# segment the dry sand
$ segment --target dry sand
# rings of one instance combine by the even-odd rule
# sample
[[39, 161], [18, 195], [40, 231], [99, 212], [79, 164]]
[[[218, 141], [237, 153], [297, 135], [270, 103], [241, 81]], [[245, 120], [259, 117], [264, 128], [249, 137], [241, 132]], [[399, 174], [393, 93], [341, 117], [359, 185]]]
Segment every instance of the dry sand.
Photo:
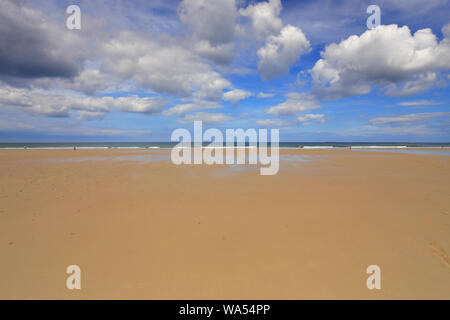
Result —
[[[335, 150], [282, 150], [283, 157], [291, 159], [280, 163], [280, 172], [274, 176], [261, 176], [256, 168], [232, 169], [227, 166], [176, 166], [168, 161], [143, 161], [148, 157], [167, 157], [167, 151], [71, 150], [2, 150], [0, 154], [0, 299], [77, 299], [81, 298], [170, 299], [402, 299], [450, 299], [450, 156]], [[82, 290], [66, 290], [66, 267], [73, 264], [80, 265], [82, 274]], [[380, 265], [382, 274], [382, 290], [368, 290], [366, 268], [373, 264]]]

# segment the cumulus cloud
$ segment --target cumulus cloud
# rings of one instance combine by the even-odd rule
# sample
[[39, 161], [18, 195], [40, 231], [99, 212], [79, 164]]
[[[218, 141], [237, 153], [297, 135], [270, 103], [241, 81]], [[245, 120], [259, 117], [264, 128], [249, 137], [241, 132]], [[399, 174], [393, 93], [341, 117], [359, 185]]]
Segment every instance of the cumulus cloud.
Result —
[[62, 86], [73, 90], [82, 92], [89, 95], [93, 94], [98, 91], [102, 91], [114, 85], [115, 83], [110, 76], [96, 69], [86, 69], [81, 71], [79, 75], [70, 80], [65, 80]]
[[228, 43], [234, 39], [235, 31], [235, 21], [237, 14], [235, 0], [183, 0], [180, 4], [178, 8], [179, 15], [181, 20], [194, 30], [197, 36], [202, 39], [207, 40], [213, 45]]
[[301, 54], [309, 52], [310, 48], [310, 44], [306, 37], [300, 28], [291, 25], [283, 26], [282, 20], [279, 17], [282, 7], [280, 0], [270, 0], [267, 2], [261, 2], [254, 4], [249, 4], [246, 8], [240, 9], [240, 14], [251, 19], [252, 24], [252, 28], [257, 39], [264, 41], [264, 45], [257, 51], [258, 59], [258, 70], [265, 81], [287, 73], [292, 65], [298, 60]]
[[239, 89], [235, 89], [224, 93], [223, 98], [223, 99], [231, 102], [234, 106], [238, 104], [239, 101], [247, 98], [253, 95], [253, 93], [243, 90]]
[[266, 113], [271, 115], [278, 116], [289, 116], [294, 115], [301, 112], [318, 109], [320, 108], [319, 102], [312, 96], [308, 94], [302, 93], [288, 93], [287, 96], [287, 100], [275, 106], [269, 108], [265, 110]]
[[232, 117], [222, 113], [214, 113], [199, 112], [191, 114], [187, 114], [177, 120], [181, 123], [192, 123], [195, 121], [201, 121], [205, 124], [220, 124], [227, 121], [232, 120]]
[[[192, 95], [202, 99], [217, 100], [222, 98], [223, 90], [231, 86], [230, 82], [209, 66], [199, 55], [207, 56], [217, 60], [227, 61], [232, 54], [235, 35], [235, 25], [234, 20], [237, 15], [234, 0], [218, 1], [215, 5], [210, 1], [185, 1], [179, 16], [194, 29], [198, 41], [193, 48], [167, 35], [156, 37], [150, 37], [143, 32], [133, 31], [118, 32], [118, 36], [106, 37], [102, 32], [100, 23], [94, 24], [87, 14], [83, 14], [83, 29], [74, 31], [66, 29], [64, 24], [60, 25], [54, 24], [43, 12], [25, 7], [22, 1], [0, 0], [1, 9], [0, 41], [4, 49], [0, 51], [0, 79], [18, 87], [39, 87], [43, 88], [62, 87], [92, 95], [97, 92], [131, 81], [143, 89], [156, 92], [187, 96]], [[84, 70], [85, 65], [94, 61], [95, 68]], [[215, 13], [221, 13], [220, 20], [209, 15]], [[207, 23], [208, 28], [201, 28], [202, 22]]]
[[311, 71], [312, 78], [315, 85], [314, 93], [327, 98], [340, 98], [348, 96], [366, 94], [370, 92], [373, 85], [377, 85], [385, 89], [385, 94], [389, 96], [405, 96], [423, 92], [436, 82], [436, 72], [450, 69], [450, 24], [443, 28], [444, 39], [439, 42], [430, 29], [421, 29], [412, 34], [407, 26], [399, 27], [395, 25], [381, 25], [376, 28], [365, 32], [361, 36], [354, 35], [338, 43], [329, 44], [321, 54], [322, 58], [316, 62]]
[[200, 55], [204, 57], [213, 61], [218, 64], [228, 64], [232, 61], [234, 53], [234, 43], [228, 43], [220, 44], [213, 46], [207, 41], [198, 41], [195, 45], [194, 50]]
[[138, 113], [153, 114], [160, 113], [164, 107], [168, 105], [169, 102], [164, 99], [156, 97], [121, 97], [117, 98], [105, 97], [99, 99], [108, 99], [107, 103], [108, 103], [112, 106], [116, 107], [118, 111]]
[[289, 25], [282, 29], [279, 35], [269, 37], [262, 48], [258, 49], [257, 54], [259, 58], [258, 69], [263, 79], [266, 80], [282, 75], [288, 72], [290, 68], [299, 58], [301, 54], [309, 52], [310, 48], [309, 40], [308, 41], [300, 28]]
[[191, 51], [176, 44], [164, 44], [131, 32], [123, 31], [120, 35], [104, 44], [105, 57], [104, 70], [126, 79], [132, 79], [142, 87], [150, 89], [158, 93], [165, 93], [186, 96], [193, 95], [203, 99], [212, 100], [218, 100], [222, 98], [223, 90], [231, 86], [230, 82], [222, 77]]
[[323, 123], [327, 120], [325, 120], [325, 115], [323, 114], [306, 114], [299, 116], [297, 119], [299, 123], [304, 124], [308, 123], [312, 121], [316, 121], [322, 123]]
[[371, 124], [378, 125], [405, 125], [413, 123], [422, 122], [433, 118], [446, 116], [450, 116], [450, 112], [437, 112], [433, 113], [419, 113], [402, 115], [389, 117], [378, 117], [374, 118], [369, 121]]
[[59, 26], [52, 22], [39, 11], [24, 6], [22, 1], [0, 0], [0, 41], [2, 48], [0, 52], [0, 78], [9, 83], [20, 86], [27, 84], [23, 81], [45, 77], [56, 78], [54, 77], [69, 78], [78, 74], [82, 67], [82, 61], [92, 54], [93, 43], [89, 44], [83, 32], [71, 32], [67, 28]]
[[180, 18], [192, 31], [197, 42], [194, 47], [199, 54], [217, 63], [222, 64], [230, 63], [233, 57], [234, 42], [237, 26], [235, 21], [238, 14], [235, 0], [183, 0], [178, 7], [178, 13]]
[[113, 110], [125, 112], [131, 112], [152, 114], [161, 112], [168, 102], [160, 98], [146, 97], [142, 98], [136, 97], [100, 97], [82, 97], [65, 94], [59, 94], [41, 90], [32, 90], [8, 87], [0, 89], [0, 105], [6, 107], [20, 109], [35, 115], [40, 115], [52, 117], [68, 117], [71, 111], [77, 112], [80, 119], [98, 118]]
[[417, 94], [423, 93], [436, 83], [437, 76], [435, 72], [426, 72], [428, 73], [413, 75], [412, 80], [403, 82], [402, 84], [391, 84], [385, 87], [385, 95], [393, 97], [404, 97], [412, 95]]
[[70, 109], [68, 105], [68, 100], [65, 100], [63, 96], [50, 95], [42, 91], [31, 91], [26, 89], [8, 88], [0, 88], [0, 105], [4, 107], [16, 108], [35, 114], [53, 117], [67, 117]]
[[279, 33], [282, 27], [282, 22], [279, 16], [282, 9], [281, 0], [270, 0], [267, 2], [260, 2], [255, 4], [251, 4], [247, 7], [239, 10], [240, 14], [251, 19], [253, 29], [257, 37], [264, 38], [271, 35], [275, 35]]
[[176, 115], [181, 116], [193, 111], [203, 110], [216, 109], [222, 108], [222, 106], [214, 102], [197, 102], [199, 103], [194, 103], [178, 104], [173, 107], [163, 111], [163, 115], [167, 116], [171, 116]]
[[[0, 80], [8, 80], [9, 85], [1, 88], [0, 105], [21, 110], [31, 114], [53, 117], [73, 117], [80, 120], [99, 119], [111, 111], [132, 112], [151, 114], [161, 113], [168, 103], [165, 99], [154, 97], [94, 97], [95, 93], [115, 90], [132, 91], [141, 90], [192, 98], [194, 103], [176, 106], [164, 112], [165, 115], [184, 115], [189, 111], [222, 108], [215, 101], [223, 99], [224, 90], [231, 87], [231, 83], [206, 63], [202, 56], [226, 62], [233, 53], [236, 25], [235, 20], [238, 15], [235, 0], [217, 1], [184, 0], [178, 9], [179, 16], [193, 31], [196, 42], [191, 48], [186, 42], [167, 34], [150, 36], [144, 32], [134, 31], [119, 31], [108, 38], [102, 36], [101, 41], [86, 41], [98, 39], [98, 28], [85, 28], [75, 31], [54, 24], [44, 13], [24, 6], [22, 2], [0, 0], [1, 9], [0, 41], [4, 50], [0, 50]], [[238, 91], [225, 96], [236, 103], [241, 98]], [[83, 27], [91, 25], [87, 16], [83, 14]]]

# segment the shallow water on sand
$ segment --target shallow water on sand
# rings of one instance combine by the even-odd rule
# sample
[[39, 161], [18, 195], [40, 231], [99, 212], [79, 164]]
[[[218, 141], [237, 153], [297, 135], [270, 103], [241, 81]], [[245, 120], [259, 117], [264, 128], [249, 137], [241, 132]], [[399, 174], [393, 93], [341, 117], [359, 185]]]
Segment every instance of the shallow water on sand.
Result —
[[156, 155], [152, 155], [146, 154], [148, 155], [135, 155], [113, 156], [99, 156], [91, 157], [93, 156], [85, 157], [78, 157], [58, 159], [51, 159], [51, 161], [60, 162], [73, 162], [94, 161], [103, 161], [107, 160], [118, 161], [137, 161], [143, 163], [155, 162], [166, 161], [170, 159], [169, 155], [164, 155], [160, 154]]
[[381, 152], [401, 153], [416, 154], [440, 155], [445, 155], [450, 156], [450, 151], [446, 150], [421, 150], [401, 149], [359, 149], [357, 151]]

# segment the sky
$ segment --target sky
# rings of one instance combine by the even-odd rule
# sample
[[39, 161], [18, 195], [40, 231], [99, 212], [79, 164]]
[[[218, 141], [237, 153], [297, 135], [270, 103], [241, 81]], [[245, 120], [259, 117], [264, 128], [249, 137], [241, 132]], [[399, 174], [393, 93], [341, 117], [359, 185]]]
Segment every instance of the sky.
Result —
[[[319, 0], [303, 1], [184, 0], [180, 1], [154, 0], [62, 0], [0, 0], [0, 142], [25, 142], [170, 141], [171, 132], [178, 128], [192, 129], [194, 120], [201, 120], [205, 129], [279, 128], [281, 141], [323, 142], [327, 141], [428, 142], [450, 142], [450, 5], [448, 0], [346, 1]], [[370, 30], [365, 22], [372, 15], [365, 10], [372, 4], [380, 6], [381, 24]], [[73, 24], [73, 11], [66, 11], [71, 4], [80, 7], [80, 29], [67, 28], [67, 20]]]

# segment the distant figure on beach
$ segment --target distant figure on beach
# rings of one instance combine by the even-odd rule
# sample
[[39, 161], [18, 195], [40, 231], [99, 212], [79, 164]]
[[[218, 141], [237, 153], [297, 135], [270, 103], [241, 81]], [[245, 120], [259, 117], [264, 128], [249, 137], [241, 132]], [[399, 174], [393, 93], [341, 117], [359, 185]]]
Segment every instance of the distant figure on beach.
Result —
[[352, 148], [350, 144], [349, 149], [350, 151]]
[[73, 150], [76, 151], [76, 146], [74, 146]]

